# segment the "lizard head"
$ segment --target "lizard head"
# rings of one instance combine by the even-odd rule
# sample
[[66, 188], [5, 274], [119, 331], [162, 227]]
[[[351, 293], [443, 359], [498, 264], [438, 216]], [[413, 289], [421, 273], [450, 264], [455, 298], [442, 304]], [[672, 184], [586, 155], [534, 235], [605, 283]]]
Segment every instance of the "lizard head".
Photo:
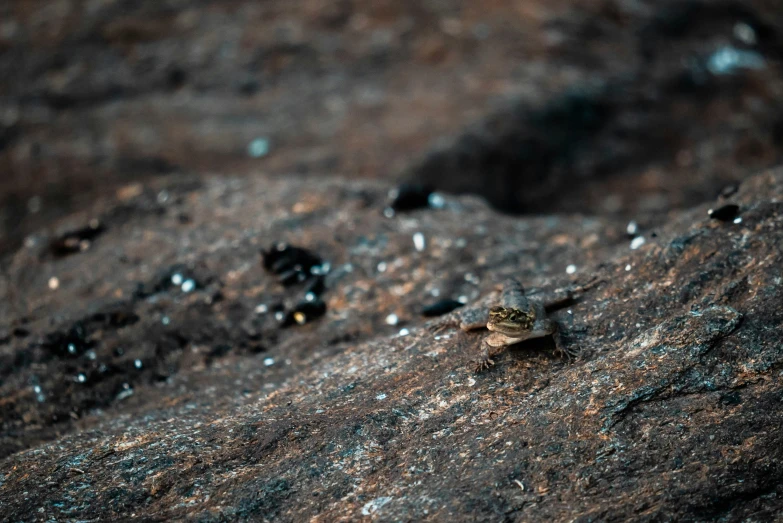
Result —
[[527, 312], [514, 308], [498, 307], [490, 308], [489, 315], [489, 319], [487, 325], [488, 330], [511, 336], [522, 334], [528, 332], [532, 329], [535, 319], [535, 315], [533, 311]]

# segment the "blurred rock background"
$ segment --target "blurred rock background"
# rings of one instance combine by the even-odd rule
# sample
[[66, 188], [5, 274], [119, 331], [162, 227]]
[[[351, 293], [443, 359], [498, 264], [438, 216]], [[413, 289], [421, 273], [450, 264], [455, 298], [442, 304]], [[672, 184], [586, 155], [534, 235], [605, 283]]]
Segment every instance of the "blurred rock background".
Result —
[[325, 174], [389, 180], [414, 179], [447, 191], [479, 193], [502, 211], [514, 213], [569, 212], [620, 215], [653, 226], [667, 211], [710, 199], [725, 186], [780, 161], [783, 138], [782, 10], [778, 1], [494, 0], [490, 2], [306, 0], [295, 1], [183, 0], [7, 0], [0, 7], [0, 253], [18, 246], [26, 235], [108, 193], [169, 174], [321, 177]]

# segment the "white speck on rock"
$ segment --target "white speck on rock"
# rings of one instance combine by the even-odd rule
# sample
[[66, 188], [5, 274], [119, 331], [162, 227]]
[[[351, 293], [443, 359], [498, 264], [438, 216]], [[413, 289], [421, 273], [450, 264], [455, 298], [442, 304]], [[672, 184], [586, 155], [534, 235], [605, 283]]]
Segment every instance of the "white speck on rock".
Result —
[[253, 158], [260, 158], [265, 156], [269, 153], [270, 149], [270, 144], [268, 139], [262, 138], [255, 138], [248, 146], [247, 151], [249, 156]]
[[742, 22], [737, 22], [733, 28], [733, 34], [737, 39], [741, 41], [747, 45], [755, 45], [757, 42], [757, 38], [756, 33], [752, 26], [746, 23]]
[[764, 57], [760, 54], [752, 50], [740, 49], [730, 46], [724, 46], [713, 53], [708, 60], [706, 66], [710, 73], [714, 75], [724, 75], [733, 74], [742, 69], [750, 69], [758, 70], [766, 68], [766, 62]]
[[275, 362], [274, 358], [268, 357], [263, 360], [264, 365], [268, 367], [273, 365]]
[[420, 232], [416, 232], [413, 236], [413, 240], [416, 251], [421, 252], [425, 250], [426, 246], [426, 240], [424, 235]]
[[428, 200], [428, 205], [432, 208], [437, 209], [441, 209], [445, 206], [446, 202], [445, 198], [439, 193], [434, 192], [429, 195]]
[[472, 273], [466, 273], [464, 276], [464, 280], [469, 283], [476, 285], [480, 284], [480, 278]]
[[566, 267], [566, 273], [569, 274], [573, 274], [575, 273], [577, 269], [576, 265], [572, 264], [571, 264]]
[[397, 315], [395, 314], [389, 314], [386, 318], [385, 320], [386, 324], [391, 325], [396, 325], [399, 323], [399, 319]]
[[381, 393], [376, 396], [376, 400], [380, 400], [379, 401], [383, 400], [387, 398], [387, 396], [385, 393]]
[[377, 512], [380, 508], [392, 501], [394, 499], [391, 497], [382, 497], [372, 500], [365, 504], [362, 508], [362, 515], [367, 516]]
[[632, 241], [630, 245], [631, 250], [635, 250], [639, 248], [643, 245], [644, 245], [646, 241], [644, 237], [642, 236], [636, 236]]

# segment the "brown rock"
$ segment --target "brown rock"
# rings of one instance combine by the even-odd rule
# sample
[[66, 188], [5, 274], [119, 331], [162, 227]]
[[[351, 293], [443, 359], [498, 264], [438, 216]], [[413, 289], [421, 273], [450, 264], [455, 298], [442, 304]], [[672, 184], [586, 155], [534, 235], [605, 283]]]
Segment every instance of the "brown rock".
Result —
[[[741, 224], [710, 220], [706, 204], [677, 214], [636, 250], [630, 250], [623, 222], [562, 216], [515, 218], [499, 215], [477, 200], [447, 198], [445, 210], [418, 210], [399, 218], [382, 217], [386, 186], [338, 181], [209, 180], [200, 188], [168, 182], [165, 204], [152, 190], [118, 205], [105, 201], [93, 212], [107, 228], [87, 250], [57, 259], [39, 256], [45, 241], [17, 252], [8, 273], [23, 295], [13, 303], [4, 299], [2, 315], [31, 332], [27, 337], [9, 336], [2, 346], [3, 450], [7, 457], [0, 466], [0, 503], [8, 520], [109, 518], [300, 521], [315, 517], [325, 520], [489, 520], [770, 519], [781, 511], [782, 442], [777, 428], [783, 420], [780, 354], [783, 170], [765, 172], [745, 182], [733, 198], [743, 209]], [[554, 318], [562, 323], [565, 342], [581, 346], [583, 356], [571, 363], [554, 356], [546, 339], [522, 344], [500, 358], [492, 370], [475, 376], [466, 365], [476, 352], [481, 335], [450, 333], [434, 338], [417, 313], [433, 296], [478, 298], [508, 274], [521, 278], [530, 288], [550, 289], [600, 276], [606, 281]], [[261, 267], [257, 252], [278, 240], [309, 248], [331, 264], [323, 297], [329, 308], [324, 318], [282, 331], [273, 317], [276, 303], [288, 308], [301, 297]], [[424, 233], [427, 247], [416, 251], [412, 235]], [[598, 236], [586, 249], [578, 246], [582, 237]], [[49, 291], [46, 281], [55, 274], [60, 288]], [[176, 217], [182, 212], [193, 217], [185, 225]], [[386, 324], [392, 311], [399, 324]], [[572, 241], [549, 242], [556, 235]]]

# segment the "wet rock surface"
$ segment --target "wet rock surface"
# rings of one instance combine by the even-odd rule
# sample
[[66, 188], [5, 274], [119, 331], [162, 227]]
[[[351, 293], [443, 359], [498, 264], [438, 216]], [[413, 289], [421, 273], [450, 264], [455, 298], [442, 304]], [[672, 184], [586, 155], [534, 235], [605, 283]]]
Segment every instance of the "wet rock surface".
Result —
[[[447, 196], [443, 206], [384, 217], [389, 185], [324, 178], [315, 180], [207, 179], [198, 187], [171, 178], [129, 195], [125, 190], [59, 225], [70, 232], [97, 218], [106, 230], [86, 249], [61, 257], [51, 257], [49, 233], [37, 233], [13, 257], [6, 273], [0, 339], [2, 412], [0, 502], [6, 519], [278, 520], [485, 520], [770, 519], [782, 510], [783, 351], [780, 327], [783, 322], [783, 171], [773, 169], [746, 180], [729, 199], [743, 210], [739, 222], [711, 219], [707, 210], [727, 203], [718, 199], [674, 214], [660, 227], [639, 233], [632, 250], [625, 219], [563, 215], [515, 217], [501, 215], [476, 198]], [[487, 373], [475, 374], [469, 369], [483, 334], [430, 333], [421, 310], [441, 300], [479, 302], [506, 276], [520, 277], [533, 295], [600, 277], [604, 281], [552, 316], [562, 325], [564, 343], [579, 345], [582, 356], [570, 362], [555, 355], [550, 340], [534, 340], [511, 347]], [[285, 286], [258, 254], [281, 242], [307, 250], [325, 267], [322, 317], [283, 329], [275, 313], [295, 309], [307, 284]]]

